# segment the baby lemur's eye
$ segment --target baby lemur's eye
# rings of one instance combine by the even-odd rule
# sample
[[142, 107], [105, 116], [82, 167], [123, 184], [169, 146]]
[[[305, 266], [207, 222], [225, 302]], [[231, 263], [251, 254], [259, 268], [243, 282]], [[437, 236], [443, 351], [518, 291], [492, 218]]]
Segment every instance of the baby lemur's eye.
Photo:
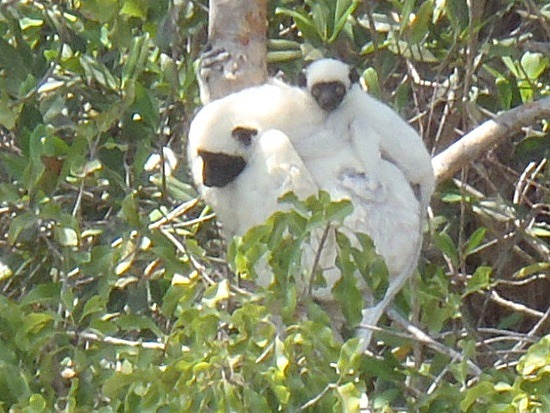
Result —
[[322, 90], [322, 88], [317, 84], [311, 88], [311, 93], [314, 98], [318, 98], [321, 94]]
[[233, 138], [237, 140], [245, 146], [249, 146], [252, 142], [252, 138], [258, 134], [258, 130], [254, 128], [242, 127], [238, 126], [233, 129], [232, 134]]

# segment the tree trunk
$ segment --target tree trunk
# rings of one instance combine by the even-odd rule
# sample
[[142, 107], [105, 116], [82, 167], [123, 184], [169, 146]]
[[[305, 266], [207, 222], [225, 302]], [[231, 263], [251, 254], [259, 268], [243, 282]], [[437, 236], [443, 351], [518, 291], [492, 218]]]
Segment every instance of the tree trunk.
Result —
[[266, 62], [267, 0], [209, 0], [209, 50], [203, 54], [198, 77], [201, 90], [201, 99], [203, 104], [248, 87], [265, 83], [267, 76], [267, 66]]

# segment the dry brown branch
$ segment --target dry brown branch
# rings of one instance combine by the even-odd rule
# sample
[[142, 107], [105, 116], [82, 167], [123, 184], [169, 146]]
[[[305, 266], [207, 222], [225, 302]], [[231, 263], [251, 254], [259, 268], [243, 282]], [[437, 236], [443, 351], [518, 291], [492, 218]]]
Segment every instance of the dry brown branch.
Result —
[[[203, 55], [202, 64], [199, 76], [199, 82], [201, 89], [201, 99], [204, 104], [250, 86], [264, 83], [267, 77], [267, 52], [266, 43], [267, 21], [267, 0], [240, 1], [216, 0], [209, 0], [209, 23], [208, 38], [211, 56]], [[215, 55], [220, 51], [224, 53]]]
[[451, 177], [460, 169], [473, 160], [477, 159], [500, 140], [508, 137], [512, 133], [523, 127], [533, 124], [539, 118], [545, 116], [550, 116], [550, 98], [546, 98], [535, 102], [525, 104], [500, 114], [493, 119], [485, 122], [473, 130], [458, 141], [433, 158], [432, 162], [437, 182], [441, 182]]

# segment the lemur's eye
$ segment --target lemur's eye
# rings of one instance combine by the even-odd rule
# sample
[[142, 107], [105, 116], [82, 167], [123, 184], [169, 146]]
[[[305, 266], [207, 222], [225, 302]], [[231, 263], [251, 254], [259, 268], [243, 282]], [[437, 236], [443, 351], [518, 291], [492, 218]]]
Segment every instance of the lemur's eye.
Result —
[[317, 84], [313, 85], [310, 92], [314, 98], [318, 98], [321, 95], [323, 87], [324, 84]]
[[253, 137], [257, 135], [258, 134], [258, 130], [254, 128], [244, 127], [235, 127], [232, 132], [232, 134], [233, 138], [237, 140], [241, 143], [246, 146], [249, 146], [252, 142]]

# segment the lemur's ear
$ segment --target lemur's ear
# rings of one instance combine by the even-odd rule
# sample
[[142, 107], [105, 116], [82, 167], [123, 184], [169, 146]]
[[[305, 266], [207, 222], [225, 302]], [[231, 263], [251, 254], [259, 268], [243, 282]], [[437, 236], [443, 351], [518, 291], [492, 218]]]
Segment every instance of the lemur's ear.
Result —
[[298, 86], [303, 88], [307, 88], [307, 80], [306, 71], [309, 66], [316, 61], [314, 60], [309, 60], [309, 59], [304, 61], [303, 66], [301, 70], [298, 75], [297, 82], [298, 80]]
[[306, 75], [305, 68], [304, 68], [299, 72], [297, 82], [298, 80], [298, 85], [303, 88], [306, 88], [307, 86], [307, 80]]
[[349, 72], [349, 78], [351, 83], [353, 84], [359, 81], [360, 76], [356, 68], [350, 67]]

